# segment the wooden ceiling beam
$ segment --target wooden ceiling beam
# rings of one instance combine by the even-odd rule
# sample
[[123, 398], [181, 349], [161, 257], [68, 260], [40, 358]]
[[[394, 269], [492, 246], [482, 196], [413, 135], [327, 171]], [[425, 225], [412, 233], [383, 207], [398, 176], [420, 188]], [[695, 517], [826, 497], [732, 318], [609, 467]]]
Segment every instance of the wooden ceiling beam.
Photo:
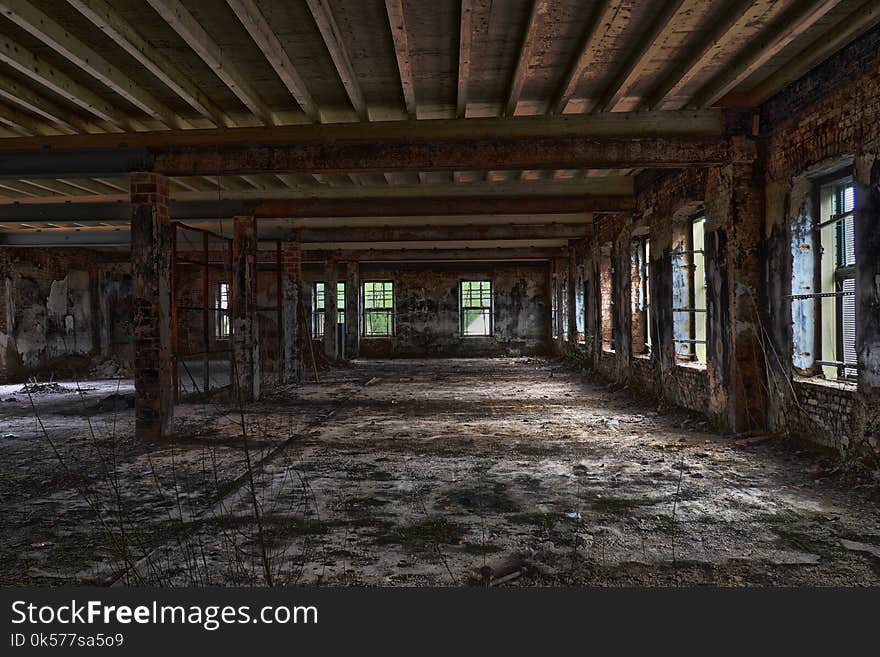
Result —
[[0, 73], [0, 98], [39, 116], [52, 124], [61, 132], [73, 133], [80, 132], [89, 132], [95, 129], [76, 115], [9, 77]]
[[118, 109], [45, 61], [5, 35], [0, 34], [0, 61], [39, 84], [98, 118], [107, 122], [119, 130], [135, 130], [139, 128], [136, 122], [127, 117]]
[[[210, 220], [245, 215], [267, 219], [302, 218], [397, 217], [433, 217], [473, 215], [494, 216], [608, 213], [618, 213], [635, 209], [635, 198], [631, 196], [575, 195], [538, 196], [534, 195], [512, 196], [442, 196], [430, 197], [376, 198], [368, 202], [356, 195], [343, 198], [302, 198], [298, 199], [183, 201], [172, 199], [171, 215], [174, 220]], [[80, 203], [59, 203], [56, 198], [44, 197], [25, 204], [0, 204], [0, 222], [62, 222], [76, 221], [87, 224], [130, 219], [130, 204], [116, 200], [128, 198], [124, 194], [106, 194]], [[18, 182], [5, 181], [10, 187]]]
[[550, 106], [550, 113], [557, 114], [562, 114], [573, 96], [584, 73], [590, 65], [594, 64], [597, 46], [603, 33], [613, 22], [620, 9], [620, 0], [600, 0], [593, 11], [582, 39], [582, 47], [577, 57], [569, 69]]
[[365, 146], [388, 141], [417, 143], [483, 139], [516, 140], [535, 138], [556, 139], [574, 137], [588, 139], [603, 138], [702, 137], [719, 137], [726, 134], [724, 112], [716, 109], [603, 113], [591, 115], [537, 116], [506, 118], [491, 117], [462, 120], [398, 121], [310, 124], [242, 128], [111, 133], [0, 140], [0, 151], [85, 149], [182, 148], [221, 148], [241, 146], [283, 146], [338, 141], [360, 142]]
[[175, 128], [186, 128], [186, 124], [173, 112], [90, 47], [26, 0], [0, 0], [0, 11], [3, 15], [65, 59], [75, 65], [127, 101], [165, 126]]
[[794, 8], [779, 20], [771, 34], [762, 35], [760, 42], [766, 44], [762, 47], [747, 46], [746, 51], [730, 66], [722, 70], [720, 74], [708, 83], [690, 100], [689, 105], [699, 107], [707, 107], [715, 105], [736, 87], [746, 80], [765, 64], [808, 30], [838, 5], [842, 0], [814, 0], [803, 7], [804, 3], [796, 3]]
[[597, 102], [594, 110], [599, 111], [615, 111], [628, 96], [650, 62], [653, 46], [663, 34], [675, 28], [676, 15], [686, 0], [673, 0], [662, 3], [656, 15], [652, 19], [650, 28], [639, 40], [634, 49], [633, 54], [625, 65], [616, 75]]
[[226, 0], [228, 5], [264, 55], [276, 74], [309, 119], [314, 122], [321, 122], [319, 109], [307, 88], [303, 79], [296, 69], [283, 46], [254, 0]]
[[411, 54], [409, 47], [409, 41], [403, 6], [403, 0], [385, 0], [385, 4], [394, 47], [405, 105], [407, 114], [411, 120], [417, 118], [417, 112]]
[[465, 118], [466, 114], [468, 86], [470, 75], [471, 51], [473, 30], [472, 21], [476, 0], [461, 0], [459, 35], [458, 71], [457, 82], [456, 117], [460, 119]]
[[25, 136], [43, 135], [50, 134], [47, 125], [42, 121], [38, 120], [30, 114], [13, 107], [0, 104], [0, 123], [10, 130], [20, 135]]
[[532, 8], [526, 32], [521, 45], [516, 67], [510, 85], [507, 99], [503, 114], [505, 116], [514, 116], [517, 105], [528, 75], [530, 62], [537, 43], [542, 34], [545, 22], [551, 15], [551, 0], [533, 0]]
[[[529, 248], [525, 247], [509, 248], [465, 248], [459, 247], [452, 249], [395, 249], [347, 250], [342, 253], [342, 258], [359, 262], [484, 262], [509, 261], [546, 261], [561, 253], [559, 248]], [[302, 262], [324, 262], [328, 256], [327, 251], [310, 250], [302, 252]]]
[[692, 82], [708, 64], [717, 45], [744, 17], [753, 5], [753, 0], [733, 0], [713, 22], [712, 26], [684, 56], [674, 69], [668, 74], [640, 105], [653, 109], [679, 109], [687, 104], [683, 101], [671, 105], [667, 105], [667, 99], [680, 96], [684, 88]]
[[749, 106], [758, 106], [779, 91], [803, 76], [815, 67], [880, 23], [880, 5], [874, 0], [868, 0], [852, 14], [846, 16], [829, 30], [803, 49], [799, 54], [751, 90], [742, 101]]
[[344, 44], [344, 39], [333, 16], [328, 0], [306, 0], [311, 13], [324, 41], [326, 47], [348, 96], [352, 106], [360, 120], [369, 121], [368, 109], [364, 95], [356, 76], [349, 56]]
[[259, 97], [245, 77], [223, 53], [223, 49], [212, 39], [201, 25], [179, 0], [146, 0], [159, 15], [225, 84], [250, 112], [266, 125], [273, 125], [277, 123], [272, 112]]
[[232, 119], [209, 98], [168, 58], [160, 52], [138, 33], [136, 29], [123, 19], [106, 0], [66, 0], [71, 6], [122, 49], [138, 62], [162, 83], [203, 117], [209, 120], [217, 126], [234, 126]]

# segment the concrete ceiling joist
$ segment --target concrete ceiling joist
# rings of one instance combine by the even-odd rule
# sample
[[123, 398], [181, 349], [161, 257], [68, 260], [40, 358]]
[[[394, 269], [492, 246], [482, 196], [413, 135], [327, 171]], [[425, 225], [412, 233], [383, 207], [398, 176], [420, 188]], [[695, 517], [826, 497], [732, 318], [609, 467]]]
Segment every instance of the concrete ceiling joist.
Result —
[[526, 32], [520, 48], [517, 64], [509, 88], [508, 96], [503, 112], [504, 116], [514, 116], [519, 99], [527, 78], [532, 55], [543, 30], [545, 21], [551, 16], [551, 0], [534, 0]]
[[623, 100], [628, 96], [649, 62], [652, 48], [662, 34], [675, 27], [675, 16], [686, 0], [674, 0], [661, 3], [661, 7], [652, 21], [651, 27], [635, 46], [633, 54], [607, 87], [606, 90], [596, 103], [595, 111], [615, 111]]
[[117, 45], [137, 61], [162, 83], [203, 117], [209, 120], [217, 126], [233, 126], [232, 120], [218, 107], [172, 62], [140, 35], [135, 28], [125, 21], [106, 0], [67, 0], [68, 3]]
[[690, 105], [700, 107], [715, 105], [740, 84], [835, 8], [842, 0], [814, 0], [808, 3], [798, 3], [778, 21], [771, 34], [762, 39], [763, 47], [756, 48], [752, 47], [731, 66], [722, 70], [721, 74], [704, 86], [691, 101]]
[[127, 101], [165, 126], [176, 128], [183, 128], [187, 125], [173, 112], [91, 48], [26, 0], [0, 0], [0, 11], [7, 18], [49, 47], [60, 56], [75, 65]]
[[150, 5], [161, 17], [224, 83], [251, 113], [266, 125], [276, 125], [275, 116], [257, 94], [246, 79], [229, 58], [223, 55], [223, 51], [179, 0], [147, 0]]
[[321, 119], [319, 110], [304, 81], [294, 66], [286, 51], [254, 0], [226, 0], [228, 5], [248, 32], [252, 39], [262, 52], [273, 69], [307, 117], [313, 122], [320, 123]]

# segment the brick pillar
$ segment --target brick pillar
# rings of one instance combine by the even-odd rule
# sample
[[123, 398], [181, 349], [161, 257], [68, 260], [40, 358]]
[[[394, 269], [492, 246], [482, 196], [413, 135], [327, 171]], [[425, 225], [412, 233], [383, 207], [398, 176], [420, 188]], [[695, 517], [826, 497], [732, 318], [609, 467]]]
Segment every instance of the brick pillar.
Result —
[[132, 216], [131, 231], [131, 254], [135, 367], [136, 417], [135, 433], [137, 438], [143, 440], [157, 440], [171, 434], [173, 420], [173, 369], [171, 307], [171, 245], [168, 180], [163, 176], [139, 171], [130, 175]]
[[360, 323], [360, 279], [358, 262], [348, 262], [346, 272], [346, 296], [345, 303], [346, 325], [346, 357], [350, 359], [359, 357], [360, 335], [361, 330]]
[[234, 218], [232, 287], [232, 309], [233, 386], [239, 400], [245, 402], [259, 400], [261, 379], [259, 341], [256, 307], [256, 262], [257, 252], [256, 223], [254, 217], [240, 216]]
[[324, 331], [323, 342], [325, 355], [332, 361], [338, 359], [337, 346], [337, 297], [336, 293], [337, 283], [337, 262], [335, 258], [330, 258], [325, 262], [324, 273], [324, 280], [325, 284], [324, 293]]
[[289, 242], [284, 243], [282, 249], [282, 309], [283, 321], [282, 342], [283, 346], [282, 353], [283, 362], [282, 371], [282, 381], [287, 384], [301, 383], [303, 375], [302, 349], [303, 341], [303, 328], [302, 323], [308, 319], [300, 317], [300, 291], [302, 283], [301, 274], [301, 246], [299, 242]]
[[760, 253], [763, 231], [763, 178], [757, 165], [755, 144], [745, 137], [734, 137], [734, 161], [723, 167], [710, 171], [707, 181], [706, 203], [707, 213], [705, 254], [707, 285], [707, 346], [710, 413], [724, 426], [735, 432], [766, 429], [766, 400], [765, 359], [761, 342], [760, 328], [766, 321], [759, 311], [763, 294]]

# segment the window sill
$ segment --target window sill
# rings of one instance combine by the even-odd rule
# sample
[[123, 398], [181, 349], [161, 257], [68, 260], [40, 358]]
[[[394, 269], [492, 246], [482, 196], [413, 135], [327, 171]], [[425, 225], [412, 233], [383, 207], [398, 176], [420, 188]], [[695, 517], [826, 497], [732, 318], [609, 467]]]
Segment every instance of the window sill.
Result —
[[651, 360], [651, 354], [633, 354], [632, 357], [634, 359], [649, 361]]
[[796, 383], [832, 389], [837, 391], [858, 392], [858, 383], [856, 380], [848, 381], [833, 380], [827, 379], [817, 376], [804, 376], [794, 375], [792, 380]]
[[604, 349], [604, 347], [601, 351], [602, 353], [611, 354], [616, 354], [616, 350], [608, 349]]
[[679, 367], [701, 371], [707, 371], [707, 364], [694, 361], [690, 362], [684, 361], [680, 361], [675, 364]]

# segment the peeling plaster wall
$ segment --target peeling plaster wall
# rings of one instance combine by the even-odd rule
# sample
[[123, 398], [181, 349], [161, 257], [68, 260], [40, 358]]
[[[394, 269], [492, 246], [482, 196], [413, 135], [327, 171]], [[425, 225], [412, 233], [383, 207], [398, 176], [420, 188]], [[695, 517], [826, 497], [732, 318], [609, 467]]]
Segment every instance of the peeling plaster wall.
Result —
[[[360, 338], [360, 355], [365, 358], [515, 356], [545, 353], [547, 349], [546, 337], [550, 330], [550, 307], [547, 295], [549, 270], [546, 263], [526, 264], [497, 264], [477, 265], [465, 263], [445, 265], [419, 265], [390, 267], [364, 264], [360, 266], [360, 280], [392, 280], [394, 284], [395, 306], [395, 335], [390, 338]], [[459, 323], [459, 283], [463, 280], [491, 280], [493, 284], [494, 316], [494, 337], [461, 337]], [[307, 292], [305, 303], [310, 302], [312, 283], [324, 278], [318, 269], [304, 267], [303, 276]], [[347, 327], [354, 324], [347, 318]]]
[[[761, 111], [765, 166], [765, 281], [769, 334], [776, 353], [767, 372], [769, 425], [774, 429], [794, 433], [842, 450], [878, 449], [880, 426], [880, 255], [880, 167], [876, 165], [880, 147], [880, 28], [874, 29], [765, 103]], [[858, 388], [798, 375], [814, 372], [812, 349], [815, 329], [809, 302], [794, 304], [786, 295], [813, 291], [803, 273], [810, 269], [815, 248], [810, 233], [804, 229], [815, 217], [813, 190], [814, 180], [848, 167], [852, 169], [856, 187], [857, 309], [857, 347], [861, 370]]]
[[101, 265], [96, 261], [94, 253], [82, 250], [52, 249], [7, 249], [0, 249], [0, 289], [3, 297], [0, 306], [0, 380], [22, 381], [31, 375], [48, 375], [53, 372], [58, 376], [80, 373], [91, 357], [102, 354], [102, 313], [98, 281]]

